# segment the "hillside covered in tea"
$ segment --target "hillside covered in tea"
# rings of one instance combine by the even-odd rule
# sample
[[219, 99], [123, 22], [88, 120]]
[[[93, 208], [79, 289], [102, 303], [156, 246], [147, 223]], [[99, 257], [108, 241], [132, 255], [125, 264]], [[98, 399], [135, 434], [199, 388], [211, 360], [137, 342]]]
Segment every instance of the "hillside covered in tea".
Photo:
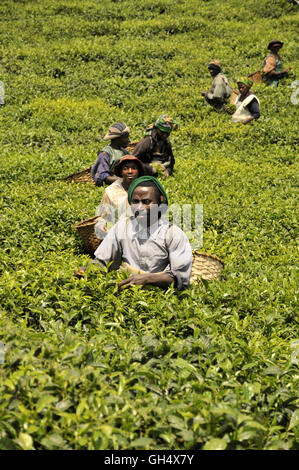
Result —
[[[296, 238], [298, 234], [298, 163], [295, 158], [298, 142], [298, 6], [284, 0], [240, 2], [236, 0], [113, 0], [2, 0], [0, 20], [0, 78], [5, 88], [5, 104], [0, 107], [1, 208], [0, 325], [0, 449], [74, 450], [85, 449], [157, 449], [298, 450], [299, 426], [298, 397], [298, 265]], [[103, 137], [111, 123], [123, 120], [130, 128], [133, 143], [141, 139], [147, 126], [166, 112], [180, 124], [178, 130], [170, 135], [176, 161], [174, 174], [163, 182], [170, 204], [203, 205], [203, 251], [220, 257], [225, 263], [222, 280], [195, 282], [185, 291], [133, 288], [115, 296], [116, 286], [123, 274], [115, 271], [101, 277], [95, 265], [81, 281], [73, 276], [74, 269], [90, 262], [74, 225], [94, 215], [105, 188], [89, 184], [69, 184], [64, 178], [93, 164], [104, 143]], [[232, 87], [236, 89], [236, 77], [261, 70], [269, 41], [276, 38], [285, 42], [281, 52], [284, 65], [294, 69], [276, 88], [256, 83], [251, 88], [261, 102], [261, 117], [247, 125], [232, 123], [230, 114], [213, 110], [200, 94], [212, 84], [207, 66], [211, 59], [219, 59]]]

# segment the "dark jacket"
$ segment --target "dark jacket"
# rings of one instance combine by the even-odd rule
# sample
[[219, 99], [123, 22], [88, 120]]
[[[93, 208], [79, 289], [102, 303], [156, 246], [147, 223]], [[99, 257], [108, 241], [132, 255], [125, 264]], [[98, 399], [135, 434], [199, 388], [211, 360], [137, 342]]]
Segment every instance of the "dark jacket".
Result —
[[157, 129], [154, 127], [149, 130], [147, 135], [140, 140], [136, 145], [133, 154], [140, 159], [143, 163], [148, 164], [155, 160], [157, 160], [164, 164], [167, 163], [169, 164], [169, 170], [172, 172], [175, 163], [175, 159], [172, 151], [172, 147], [169, 139], [163, 141], [158, 139], [157, 133]]

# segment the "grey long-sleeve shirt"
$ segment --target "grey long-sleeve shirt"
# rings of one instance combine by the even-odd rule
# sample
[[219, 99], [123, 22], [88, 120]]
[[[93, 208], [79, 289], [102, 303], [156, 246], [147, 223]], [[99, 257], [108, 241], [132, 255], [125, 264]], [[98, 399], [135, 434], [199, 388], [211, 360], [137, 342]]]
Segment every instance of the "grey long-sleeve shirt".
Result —
[[150, 226], [149, 230], [145, 229], [141, 229], [134, 217], [120, 219], [109, 231], [107, 235], [95, 252], [95, 258], [102, 266], [112, 262], [110, 269], [115, 270], [119, 268], [122, 262], [127, 263], [132, 266], [143, 271], [151, 273], [157, 273], [164, 272], [170, 274], [174, 278], [176, 288], [180, 290], [188, 287], [190, 279], [192, 264], [192, 250], [188, 239], [186, 235], [181, 229], [162, 218], [157, 222]]
[[207, 94], [206, 93], [206, 97], [210, 100], [216, 99], [223, 100], [227, 100], [231, 93], [231, 88], [225, 75], [221, 73], [218, 73], [214, 78], [212, 82], [211, 88]]

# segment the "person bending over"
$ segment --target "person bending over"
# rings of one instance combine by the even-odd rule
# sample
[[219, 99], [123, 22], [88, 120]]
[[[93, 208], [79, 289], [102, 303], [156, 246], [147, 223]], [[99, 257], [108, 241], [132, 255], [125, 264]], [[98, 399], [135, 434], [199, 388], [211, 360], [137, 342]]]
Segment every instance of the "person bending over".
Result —
[[128, 155], [129, 151], [125, 149], [130, 143], [129, 133], [130, 135], [130, 129], [124, 122], [117, 122], [110, 127], [103, 139], [111, 141], [110, 145], [105, 146], [98, 154], [97, 158], [91, 169], [91, 175], [97, 186], [102, 186], [104, 182], [108, 186], [118, 179], [114, 172], [114, 167], [124, 155]]
[[162, 169], [163, 179], [173, 174], [175, 159], [173, 154], [172, 147], [169, 138], [172, 131], [178, 129], [178, 125], [171, 117], [164, 115], [158, 118], [155, 123], [147, 128], [145, 136], [136, 144], [133, 154], [141, 160], [144, 164], [145, 170], [147, 175], [156, 176], [157, 172], [156, 167], [160, 167]]
[[208, 69], [213, 80], [211, 86], [210, 90], [207, 92], [202, 92], [202, 95], [208, 103], [216, 109], [222, 109], [223, 105], [227, 103], [232, 91], [231, 87], [226, 77], [222, 72], [221, 63], [217, 60], [212, 60], [209, 64]]

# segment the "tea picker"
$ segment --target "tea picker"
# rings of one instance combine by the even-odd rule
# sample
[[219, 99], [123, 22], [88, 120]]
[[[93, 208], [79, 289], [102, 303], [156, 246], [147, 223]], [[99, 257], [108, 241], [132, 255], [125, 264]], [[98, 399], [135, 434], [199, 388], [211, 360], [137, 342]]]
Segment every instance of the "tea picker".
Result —
[[[162, 217], [168, 207], [168, 200], [164, 188], [156, 178], [146, 175], [133, 181], [128, 189], [128, 200], [132, 213], [131, 217], [123, 218], [112, 227], [105, 238], [96, 250], [94, 264], [98, 264], [101, 270], [124, 270], [130, 276], [118, 285], [118, 292], [136, 285], [146, 286], [151, 285], [166, 288], [172, 285], [179, 290], [186, 289], [190, 283], [200, 279], [207, 281], [220, 279], [224, 264], [218, 257], [197, 251], [192, 251], [188, 238], [182, 230]], [[75, 271], [75, 276], [79, 278], [84, 277], [87, 269], [83, 267]]]
[[130, 128], [123, 122], [118, 122], [109, 127], [108, 131], [103, 139], [106, 141], [110, 140], [110, 144], [104, 147], [98, 154], [97, 159], [91, 168], [91, 175], [96, 185], [101, 186], [104, 184], [111, 184], [119, 178], [114, 173], [114, 167], [124, 155], [128, 155], [130, 153], [126, 148], [130, 142], [129, 136], [130, 132]]
[[240, 94], [238, 96], [235, 102], [236, 110], [232, 116], [232, 122], [235, 123], [239, 122], [245, 124], [247, 124], [253, 120], [260, 118], [260, 102], [256, 95], [251, 92], [250, 89], [253, 85], [253, 81], [248, 77], [244, 76], [240, 76], [237, 80], [237, 83]]
[[106, 187], [100, 203], [96, 210], [96, 216], [86, 219], [75, 226], [84, 244], [85, 250], [92, 256], [99, 245], [105, 237], [112, 226], [120, 217], [126, 216], [130, 208], [128, 202], [128, 190], [131, 183], [138, 177], [144, 175], [144, 169], [142, 163], [134, 156], [130, 155], [126, 155], [115, 165], [114, 172], [119, 178], [114, 182]]
[[213, 80], [209, 91], [201, 93], [204, 98], [208, 104], [212, 106], [216, 109], [221, 109], [228, 101], [232, 91], [232, 89], [226, 77], [222, 72], [221, 63], [217, 60], [211, 60], [208, 66], [208, 69]]
[[292, 67], [287, 68], [283, 69], [283, 63], [281, 58], [279, 52], [283, 45], [283, 42], [279, 40], [271, 40], [268, 45], [269, 54], [265, 57], [263, 67], [264, 80], [267, 85], [277, 87], [280, 80], [288, 75], [289, 71], [291, 71]]
[[146, 174], [153, 176], [157, 176], [160, 170], [162, 173], [162, 179], [164, 179], [172, 174], [174, 169], [175, 161], [172, 149], [172, 146], [169, 139], [172, 131], [178, 129], [178, 123], [170, 117], [166, 115], [162, 115], [154, 122], [156, 123], [150, 125], [146, 130], [145, 136], [136, 144], [133, 154], [139, 158], [144, 163]]
[[[167, 211], [168, 201], [166, 193], [161, 183], [154, 177], [147, 175], [136, 179], [131, 184], [128, 191], [128, 200], [133, 216], [126, 218], [121, 218], [109, 231], [105, 238], [94, 253], [95, 257], [94, 264], [98, 264], [100, 268], [112, 270], [125, 269], [128, 273], [134, 273], [118, 285], [118, 292], [136, 285], [144, 286], [151, 285], [162, 288], [166, 288], [172, 285], [179, 290], [185, 289], [189, 286], [192, 264], [192, 250], [187, 236], [180, 228], [166, 220], [162, 215]], [[81, 268], [75, 275], [80, 278], [85, 270]]]

